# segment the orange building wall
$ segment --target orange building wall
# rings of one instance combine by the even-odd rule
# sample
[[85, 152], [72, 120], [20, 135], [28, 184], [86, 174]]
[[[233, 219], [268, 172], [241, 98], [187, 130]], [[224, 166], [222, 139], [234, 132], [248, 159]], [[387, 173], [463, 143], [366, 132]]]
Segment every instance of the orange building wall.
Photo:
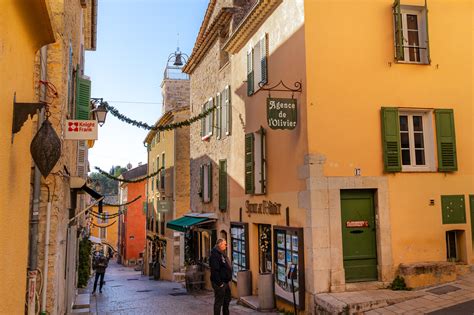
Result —
[[[141, 195], [141, 198], [128, 206], [124, 217], [125, 223], [125, 237], [124, 241], [125, 245], [125, 254], [124, 258], [126, 262], [131, 259], [138, 260], [140, 252], [144, 252], [145, 244], [146, 230], [145, 232], [146, 217], [143, 211], [143, 203], [146, 199], [146, 190], [145, 186], [146, 180], [138, 183], [130, 183], [127, 185], [128, 189], [128, 193], [127, 200], [130, 201]], [[135, 237], [132, 239], [129, 237], [131, 236]]]

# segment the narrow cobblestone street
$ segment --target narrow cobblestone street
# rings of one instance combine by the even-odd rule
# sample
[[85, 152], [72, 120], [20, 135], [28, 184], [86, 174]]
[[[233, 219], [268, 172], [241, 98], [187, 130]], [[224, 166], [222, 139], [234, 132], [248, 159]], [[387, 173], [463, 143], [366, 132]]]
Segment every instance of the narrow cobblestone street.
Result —
[[[90, 314], [173, 314], [177, 315], [182, 314], [212, 314], [213, 300], [213, 293], [205, 291], [194, 295], [188, 294], [182, 284], [173, 282], [149, 280], [148, 276], [143, 276], [140, 271], [135, 271], [131, 268], [124, 267], [118, 264], [114, 261], [110, 261], [105, 277], [106, 283], [103, 288], [102, 293], [98, 293], [98, 288], [96, 295], [91, 295], [90, 304]], [[259, 313], [247, 308], [236, 304], [236, 300], [234, 298], [231, 303], [230, 313], [235, 315], [244, 314], [252, 314]], [[89, 282], [86, 292], [88, 293], [92, 292], [94, 276]]]

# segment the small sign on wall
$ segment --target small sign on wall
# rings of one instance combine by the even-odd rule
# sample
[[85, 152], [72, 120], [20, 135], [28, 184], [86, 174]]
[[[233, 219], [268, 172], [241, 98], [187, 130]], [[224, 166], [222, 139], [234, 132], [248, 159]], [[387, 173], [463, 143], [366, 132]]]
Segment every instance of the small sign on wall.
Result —
[[98, 140], [98, 124], [96, 120], [66, 120], [65, 137], [66, 140]]
[[369, 225], [368, 221], [347, 221], [346, 223], [346, 227], [349, 228], [354, 228], [369, 227]]
[[295, 128], [297, 124], [297, 99], [273, 98], [267, 98], [267, 118], [268, 126], [272, 129], [286, 129], [291, 130]]

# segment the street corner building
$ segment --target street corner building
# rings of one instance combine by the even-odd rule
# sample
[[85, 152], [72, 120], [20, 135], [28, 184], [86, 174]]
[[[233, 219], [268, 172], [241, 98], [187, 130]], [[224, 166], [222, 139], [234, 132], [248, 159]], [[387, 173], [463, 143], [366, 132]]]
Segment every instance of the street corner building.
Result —
[[0, 166], [0, 247], [2, 254], [0, 261], [0, 276], [2, 280], [0, 313], [11, 314], [32, 313], [39, 311], [55, 314], [62, 314], [70, 312], [75, 295], [77, 282], [76, 257], [78, 238], [84, 236], [85, 216], [80, 214], [88, 202], [92, 202], [90, 196], [81, 193], [88, 189], [86, 182], [88, 168], [86, 140], [67, 140], [64, 135], [66, 119], [90, 120], [90, 79], [84, 73], [84, 50], [96, 50], [97, 0], [83, 1], [57, 1], [53, 0], [25, 1], [13, 1], [7, 0], [0, 3], [0, 78], [3, 84], [0, 94], [1, 109], [0, 138]]
[[[210, 250], [218, 238], [226, 238], [233, 267], [232, 293], [244, 303], [258, 309], [278, 307], [291, 308], [293, 303], [302, 311], [312, 314], [317, 306], [315, 296], [320, 293], [385, 287], [398, 275], [403, 277], [409, 287], [419, 287], [451, 281], [466, 271], [473, 262], [472, 217], [474, 206], [472, 115], [472, 3], [468, 1], [419, 0], [362, 2], [294, 1], [228, 1], [210, 0], [192, 52], [182, 71], [190, 75], [190, 115], [211, 113], [190, 127], [190, 212], [167, 224], [168, 228], [185, 232], [185, 262], [200, 275], [193, 281], [210, 290], [208, 258]], [[457, 21], [451, 25], [444, 25], [446, 18]]]

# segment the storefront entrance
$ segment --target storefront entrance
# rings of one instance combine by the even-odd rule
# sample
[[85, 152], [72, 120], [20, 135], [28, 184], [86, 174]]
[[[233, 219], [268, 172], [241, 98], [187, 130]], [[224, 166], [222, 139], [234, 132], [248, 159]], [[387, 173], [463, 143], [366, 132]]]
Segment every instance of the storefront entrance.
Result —
[[370, 190], [341, 190], [341, 209], [342, 229], [343, 251], [343, 262], [346, 282], [350, 282], [373, 281], [378, 279], [377, 266], [376, 235], [376, 229], [374, 201], [374, 192]]

